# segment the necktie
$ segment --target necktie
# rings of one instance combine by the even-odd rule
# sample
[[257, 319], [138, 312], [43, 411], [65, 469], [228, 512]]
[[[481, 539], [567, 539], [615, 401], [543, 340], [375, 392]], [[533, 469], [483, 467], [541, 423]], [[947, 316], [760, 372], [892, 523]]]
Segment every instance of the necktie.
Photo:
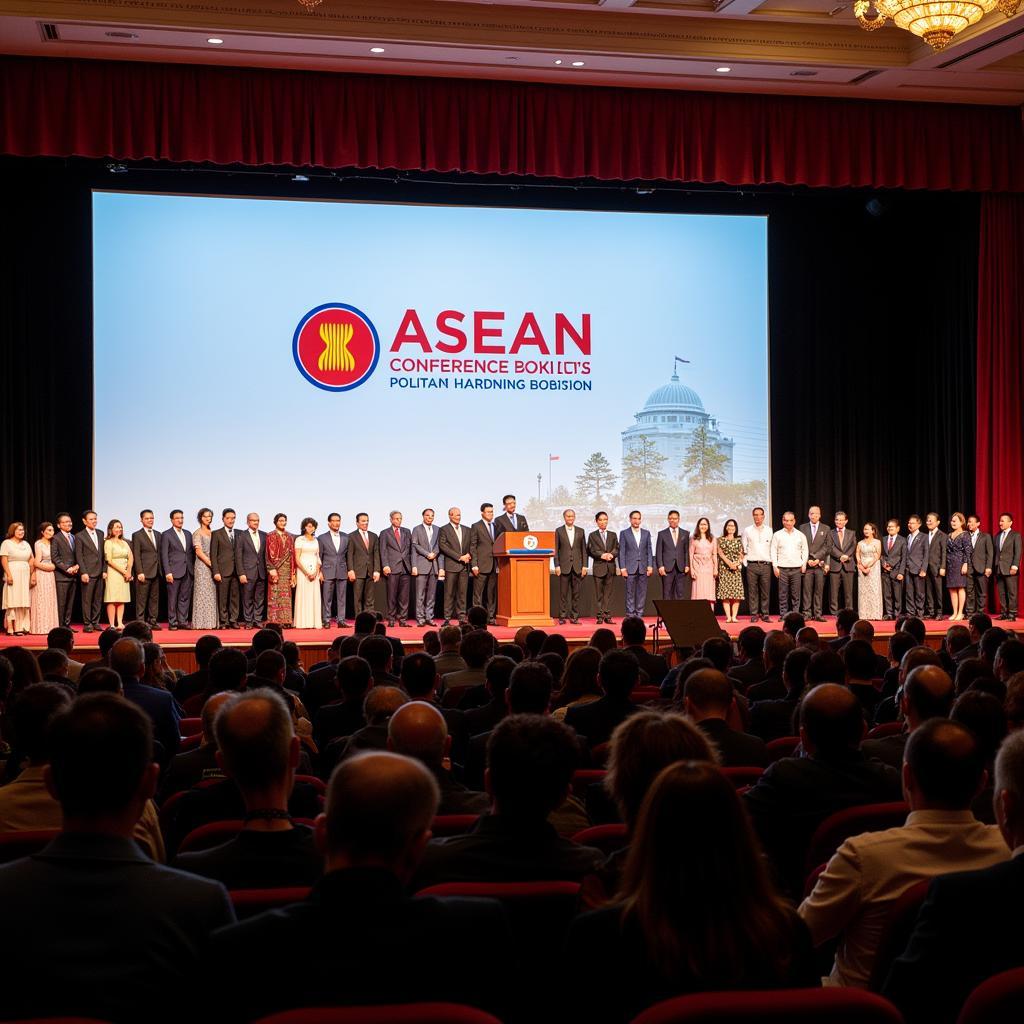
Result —
[[811, 533], [812, 541], [816, 537], [817, 523], [811, 525]]
[[971, 539], [972, 549], [975, 547], [977, 538], [977, 533], [975, 533], [971, 535]]
[[838, 532], [838, 536], [840, 547], [842, 547], [843, 543], [843, 537], [844, 531], [841, 527]]
[[509, 514], [509, 518], [512, 523], [513, 531], [517, 530], [517, 517], [513, 514]]
[[364, 532], [361, 532], [361, 536], [365, 547], [368, 551], [368, 534]]
[[73, 534], [67, 533], [66, 536], [70, 547], [73, 553], [75, 546], [75, 542]]
[[602, 545], [607, 547], [606, 540], [606, 531], [602, 530], [600, 533]]
[[674, 546], [677, 542], [677, 530], [672, 528], [671, 533]]
[[487, 523], [490, 538], [493, 542], [494, 539], [494, 529], [493, 522], [489, 522]]
[[890, 535], [888, 542], [887, 550], [891, 552], [894, 542], [894, 538]]
[[400, 536], [400, 531], [398, 527], [394, 527], [394, 533], [396, 541], [400, 547], [401, 543]]
[[229, 541], [229, 542], [233, 544], [233, 530], [228, 530], [227, 533]]
[[152, 530], [147, 529], [146, 532], [151, 544], [155, 545], [154, 539], [153, 535]]
[[915, 538], [915, 534], [911, 533], [908, 538], [908, 550], [912, 548]]

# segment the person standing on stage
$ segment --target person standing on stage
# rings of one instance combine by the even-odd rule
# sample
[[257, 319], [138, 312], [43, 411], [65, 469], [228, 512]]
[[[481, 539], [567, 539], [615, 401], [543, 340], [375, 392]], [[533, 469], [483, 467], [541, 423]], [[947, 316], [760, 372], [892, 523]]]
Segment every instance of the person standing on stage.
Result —
[[445, 575], [444, 598], [444, 624], [448, 625], [456, 617], [460, 624], [466, 622], [466, 603], [471, 556], [470, 549], [470, 530], [461, 526], [461, 510], [455, 506], [448, 510], [449, 522], [440, 529], [438, 542], [443, 561]]
[[364, 611], [374, 611], [375, 605], [374, 587], [381, 577], [381, 567], [379, 541], [378, 535], [368, 530], [368, 513], [359, 513], [356, 517], [357, 529], [348, 535], [348, 580], [353, 583], [353, 599], [355, 616]]
[[830, 546], [829, 530], [821, 524], [821, 510], [819, 506], [811, 506], [808, 512], [808, 522], [799, 527], [807, 540], [809, 556], [806, 570], [802, 582], [802, 613], [807, 621], [824, 621], [823, 610], [823, 601], [825, 582], [829, 569], [828, 557]]
[[246, 530], [237, 531], [235, 539], [235, 562], [240, 589], [242, 625], [246, 629], [258, 629], [263, 625], [266, 615], [266, 597], [267, 585], [266, 552], [267, 534], [259, 529], [260, 519], [258, 513], [252, 512], [246, 516]]
[[132, 550], [130, 545], [124, 538], [123, 524], [115, 519], [108, 524], [103, 550], [105, 570], [103, 574], [104, 584], [104, 602], [106, 606], [109, 628], [122, 630], [124, 626], [124, 606], [131, 598], [130, 585], [133, 568]]
[[650, 531], [641, 527], [642, 515], [639, 510], [633, 510], [629, 516], [630, 526], [622, 530], [619, 537], [619, 561], [621, 575], [626, 578], [625, 615], [643, 618], [646, 602], [648, 579], [653, 573], [654, 559]]
[[906, 614], [922, 618], [924, 611], [924, 595], [927, 571], [927, 543], [921, 531], [921, 516], [914, 514], [908, 518], [908, 531], [906, 555]]
[[222, 513], [222, 527], [212, 533], [210, 558], [214, 581], [217, 588], [219, 629], [237, 629], [239, 613], [239, 584], [235, 560], [235, 533], [234, 526], [236, 518], [235, 509], [225, 508]]
[[904, 584], [906, 569], [907, 541], [900, 535], [900, 522], [894, 518], [887, 521], [887, 538], [883, 541], [882, 568], [883, 618], [887, 620], [894, 620], [902, 613]]
[[995, 560], [997, 580], [997, 591], [1000, 607], [1000, 619], [1009, 621], [1016, 620], [1018, 609], [1018, 579], [1022, 550], [1021, 534], [1013, 529], [1013, 516], [1005, 511], [999, 518], [1000, 531], [995, 540]]
[[495, 623], [498, 565], [493, 553], [493, 545], [498, 533], [494, 519], [494, 509], [491, 503], [483, 503], [480, 507], [481, 519], [474, 524], [471, 530], [470, 550], [471, 558], [470, 564], [473, 577], [473, 604], [486, 609], [489, 623]]
[[563, 525], [555, 530], [555, 573], [559, 580], [559, 624], [565, 624], [567, 617], [572, 624], [579, 624], [579, 606], [581, 579], [587, 575], [587, 552], [584, 531], [580, 528], [575, 527], [576, 512], [572, 509], [566, 509], [563, 513]]
[[387, 625], [392, 626], [406, 626], [409, 615], [410, 575], [412, 564], [411, 532], [402, 525], [402, 512], [392, 511], [390, 515], [390, 527], [380, 535], [379, 543], [382, 572], [385, 578]]
[[434, 525], [435, 511], [431, 508], [425, 508], [422, 512], [422, 523], [412, 530], [413, 563], [412, 574], [415, 578], [416, 626], [434, 625], [437, 581], [446, 579], [443, 569], [439, 571], [439, 528]]
[[761, 507], [755, 507], [752, 511], [753, 524], [744, 529], [742, 537], [747, 573], [746, 586], [751, 622], [769, 621], [770, 582], [772, 574], [771, 544], [773, 533], [770, 527], [765, 521], [765, 510]]
[[[837, 511], [835, 515], [835, 527], [829, 534], [828, 566], [830, 575], [831, 611], [836, 615], [843, 608], [854, 608], [854, 580], [856, 571], [855, 552], [857, 541], [854, 531], [848, 529], [848, 517], [844, 511]], [[840, 586], [842, 590], [842, 599], [839, 598]]]
[[674, 509], [667, 514], [667, 527], [658, 532], [655, 553], [655, 564], [658, 574], [662, 579], [662, 596], [666, 599], [682, 599], [686, 597], [684, 581], [691, 572], [690, 553], [690, 532], [680, 528], [680, 513]]
[[950, 595], [952, 607], [951, 621], [961, 621], [965, 618], [964, 613], [967, 586], [969, 581], [969, 571], [972, 552], [969, 537], [966, 531], [966, 520], [962, 512], [954, 512], [950, 522], [951, 530], [947, 542], [947, 560], [945, 578]]
[[925, 524], [927, 532], [928, 562], [928, 573], [926, 577], [925, 604], [925, 618], [944, 619], [943, 582], [947, 569], [947, 549], [948, 539], [946, 533], [939, 528], [940, 520], [937, 513], [931, 512], [926, 515]]
[[169, 515], [171, 527], [162, 532], [160, 540], [161, 567], [167, 587], [167, 597], [169, 630], [188, 629], [193, 587], [194, 559], [193, 539], [190, 531], [183, 529], [184, 515], [182, 510], [176, 509]]
[[69, 513], [63, 512], [57, 516], [57, 530], [51, 543], [56, 589], [59, 624], [67, 628], [71, 626], [76, 578], [79, 574], [79, 567], [76, 554], [76, 540], [72, 530], [72, 519]]
[[31, 630], [32, 634], [45, 635], [59, 625], [54, 563], [52, 555], [54, 531], [53, 523], [43, 522], [39, 527], [34, 548], [34, 565], [35, 585], [31, 587], [30, 600], [30, 610]]
[[986, 611], [989, 581], [993, 572], [993, 549], [992, 538], [981, 530], [981, 520], [977, 514], [971, 514], [967, 522], [972, 550], [971, 569], [967, 591], [965, 611], [968, 617], [973, 614]]
[[617, 535], [608, 529], [608, 513], [600, 510], [595, 517], [596, 529], [590, 535], [587, 542], [588, 553], [592, 561], [591, 574], [594, 578], [596, 602], [597, 624], [614, 622], [610, 615], [610, 600], [613, 581], [617, 577], [619, 544]]
[[98, 516], [94, 510], [88, 510], [82, 515], [83, 528], [75, 537], [76, 558], [78, 562], [84, 632], [91, 632], [98, 629], [103, 600], [103, 541], [96, 528]]
[[515, 495], [509, 494], [502, 497], [504, 513], [495, 520], [497, 534], [508, 531], [518, 532], [528, 531], [529, 527], [526, 518], [516, 511], [517, 503]]
[[770, 545], [771, 559], [774, 575], [779, 581], [779, 621], [782, 621], [789, 612], [798, 610], [801, 596], [801, 577], [805, 573], [808, 556], [807, 540], [802, 533], [795, 529], [796, 520], [795, 513], [786, 511], [782, 518], [783, 528], [773, 534]]
[[267, 622], [290, 627], [292, 623], [292, 591], [296, 584], [295, 552], [294, 548], [295, 537], [286, 530], [287, 516], [281, 512], [274, 516], [274, 531], [267, 535], [267, 561], [268, 583], [267, 606]]
[[698, 521], [690, 541], [690, 565], [692, 576], [691, 598], [695, 600], [709, 600], [713, 611], [716, 598], [716, 588], [718, 569], [718, 552], [717, 541], [713, 536], [708, 517], [701, 517]]
[[14, 522], [9, 526], [6, 537], [0, 545], [0, 560], [3, 572], [3, 591], [2, 602], [5, 627], [8, 635], [16, 636], [28, 635], [31, 624], [31, 591], [35, 574], [33, 549], [26, 538], [26, 532], [23, 522]]
[[136, 588], [135, 597], [135, 617], [144, 621], [153, 628], [157, 626], [159, 606], [160, 554], [160, 532], [154, 529], [155, 516], [152, 510], [144, 509], [140, 514], [141, 528], [133, 532], [131, 539], [131, 545]]
[[877, 534], [877, 526], [873, 523], [866, 523], [863, 527], [863, 539], [856, 546], [856, 564], [858, 572], [857, 607], [859, 619], [868, 621], [881, 620], [883, 613], [880, 564], [881, 556], [881, 543]]
[[296, 586], [294, 600], [293, 627], [313, 630], [320, 623], [322, 610], [319, 544], [315, 533], [318, 523], [311, 517], [305, 517], [300, 524], [301, 533], [294, 542]]
[[739, 534], [737, 521], [731, 517], [724, 525], [722, 537], [718, 541], [718, 571], [717, 596], [722, 602], [727, 623], [736, 623], [740, 603], [744, 597], [742, 570], [743, 549]]
[[333, 511], [327, 518], [328, 530], [318, 537], [321, 572], [323, 577], [322, 602], [322, 628], [329, 628], [336, 606], [336, 624], [340, 629], [348, 626], [346, 613], [348, 569], [347, 563], [348, 535], [341, 532], [341, 515]]
[[191, 628], [195, 630], [208, 630], [218, 628], [218, 613], [217, 590], [213, 575], [214, 570], [211, 558], [213, 510], [205, 507], [200, 509], [197, 516], [199, 527], [192, 535], [194, 556], [193, 575], [193, 595], [191, 619]]

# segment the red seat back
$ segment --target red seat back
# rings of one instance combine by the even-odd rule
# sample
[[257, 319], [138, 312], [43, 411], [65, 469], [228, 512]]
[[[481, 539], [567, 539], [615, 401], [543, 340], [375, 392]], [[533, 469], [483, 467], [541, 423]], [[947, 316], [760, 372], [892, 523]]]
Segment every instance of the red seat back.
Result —
[[469, 814], [454, 814], [450, 815], [439, 815], [434, 818], [431, 827], [431, 832], [434, 837], [441, 837], [465, 834], [473, 829], [479, 819], [479, 815]]
[[323, 780], [316, 776], [304, 774], [296, 774], [293, 780], [297, 783], [304, 783], [313, 787], [322, 796], [326, 796], [326, 785]]
[[578, 769], [573, 773], [572, 782], [572, 791], [574, 796], [581, 800], [585, 800], [587, 790], [591, 784], [602, 782], [607, 773], [605, 769], [601, 768], [599, 769]]
[[183, 838], [177, 850], [178, 854], [208, 849], [221, 844], [237, 836], [244, 826], [244, 821], [240, 819], [228, 819], [210, 822], [194, 829]]
[[260, 889], [247, 889], [229, 890], [229, 895], [238, 918], [242, 920], [263, 912], [306, 900], [310, 892], [310, 886], [286, 887]]
[[585, 828], [572, 836], [572, 841], [580, 845], [595, 847], [607, 855], [622, 849], [628, 844], [628, 833], [625, 824], [604, 824]]
[[845, 839], [867, 832], [879, 831], [903, 825], [910, 810], [908, 805], [902, 801], [870, 804], [847, 808], [829, 816], [818, 826], [811, 839], [805, 861], [805, 872], [810, 872], [818, 865], [829, 860]]
[[0, 833], [0, 863], [6, 863], [26, 857], [39, 852], [60, 833], [60, 829], [48, 829], [46, 830], [25, 830]]
[[297, 1009], [274, 1014], [260, 1019], [256, 1024], [500, 1024], [496, 1017], [476, 1008], [451, 1003], [420, 1003], [415, 1004]]
[[181, 753], [198, 748], [201, 744], [203, 738], [201, 733], [196, 733], [189, 735], [183, 735], [177, 753]]
[[611, 745], [607, 742], [594, 746], [591, 751], [591, 763], [594, 768], [604, 768], [607, 762], [610, 746]]
[[792, 756], [800, 741], [799, 736], [788, 736], [779, 738], [769, 741], [766, 745], [769, 762], [770, 764], [782, 758]]
[[738, 789], [742, 787], [751, 785], [757, 781], [763, 773], [764, 769], [756, 766], [724, 766], [719, 769], [733, 783], [734, 787]]
[[977, 987], [968, 998], [961, 1011], [956, 1024], [1006, 1024], [1024, 1019], [1024, 966], [1003, 972], [988, 979]]
[[871, 991], [880, 992], [894, 961], [904, 952], [913, 931], [920, 908], [927, 894], [931, 879], [923, 879], [905, 890], [897, 899], [891, 908], [878, 944], [876, 957], [868, 987]]
[[897, 721], [881, 723], [873, 728], [867, 734], [868, 738], [873, 739], [882, 738], [899, 734], [903, 729], [903, 723]]
[[661, 692], [659, 687], [653, 686], [637, 686], [630, 692], [630, 699], [633, 704], [642, 704], [661, 699]]
[[179, 722], [179, 732], [182, 738], [188, 737], [202, 733], [202, 721], [201, 717], [184, 717]]

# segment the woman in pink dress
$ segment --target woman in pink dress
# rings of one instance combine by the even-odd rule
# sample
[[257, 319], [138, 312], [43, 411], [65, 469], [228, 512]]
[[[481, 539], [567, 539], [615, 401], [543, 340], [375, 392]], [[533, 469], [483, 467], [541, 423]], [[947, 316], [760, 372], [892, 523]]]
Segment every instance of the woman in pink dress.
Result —
[[717, 541], [711, 533], [710, 523], [707, 517], [701, 517], [697, 523], [690, 544], [690, 562], [692, 578], [691, 599], [696, 600], [703, 599], [708, 600], [714, 609], [716, 599], [716, 581], [718, 573], [718, 554]]
[[55, 531], [51, 522], [43, 522], [39, 527], [37, 539], [34, 546], [35, 564], [35, 583], [30, 592], [30, 609], [31, 633], [44, 635], [59, 625], [56, 592], [55, 568], [51, 556], [51, 541]]

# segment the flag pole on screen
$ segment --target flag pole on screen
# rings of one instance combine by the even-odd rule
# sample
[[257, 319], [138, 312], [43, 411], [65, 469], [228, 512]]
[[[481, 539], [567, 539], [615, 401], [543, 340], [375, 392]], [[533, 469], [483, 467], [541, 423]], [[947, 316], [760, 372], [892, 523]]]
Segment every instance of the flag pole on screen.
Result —
[[549, 453], [549, 499], [552, 492], [552, 463], [559, 460], [560, 456]]

